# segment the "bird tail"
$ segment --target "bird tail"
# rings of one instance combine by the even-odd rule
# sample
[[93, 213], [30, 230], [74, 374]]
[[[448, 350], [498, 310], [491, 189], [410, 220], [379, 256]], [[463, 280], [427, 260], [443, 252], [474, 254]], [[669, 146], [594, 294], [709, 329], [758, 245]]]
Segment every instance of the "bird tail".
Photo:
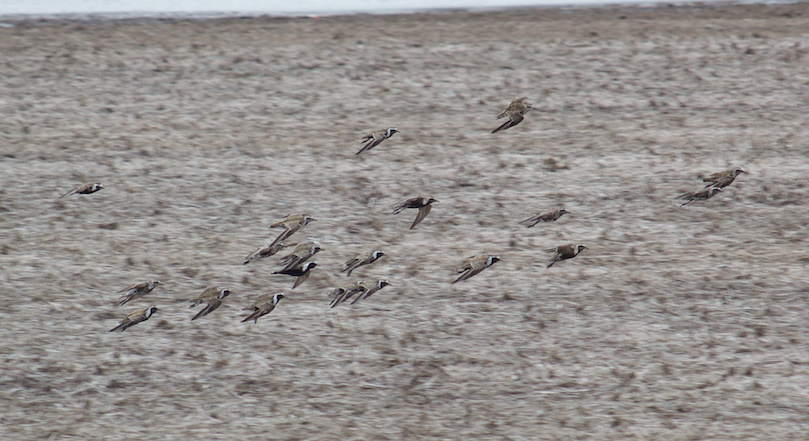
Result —
[[546, 262], [548, 263], [547, 264], [546, 268], [548, 269], [554, 265], [556, 261], [554, 260], [550, 260]]

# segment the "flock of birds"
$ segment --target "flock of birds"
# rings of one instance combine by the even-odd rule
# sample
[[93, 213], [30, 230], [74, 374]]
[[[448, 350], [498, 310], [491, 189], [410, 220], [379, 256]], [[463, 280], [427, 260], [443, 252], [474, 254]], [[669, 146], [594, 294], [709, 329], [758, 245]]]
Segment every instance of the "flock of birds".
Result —
[[[322, 248], [312, 242], [285, 245], [285, 241], [309, 223], [316, 221], [310, 214], [290, 214], [269, 228], [284, 228], [272, 243], [251, 253], [243, 260], [245, 265], [258, 260], [273, 256], [288, 247], [295, 246], [293, 251], [279, 260], [284, 267], [273, 273], [296, 277], [292, 290], [304, 283], [317, 265], [316, 261], [310, 261]], [[390, 284], [387, 280], [360, 280], [336, 288], [329, 294], [331, 309], [354, 298], [351, 304], [366, 300], [372, 295]], [[712, 174], [702, 180], [708, 183], [704, 188], [681, 195], [677, 198], [685, 201], [681, 207], [696, 201], [706, 201], [734, 182], [738, 175], [745, 172], [740, 166], [732, 169]], [[206, 316], [221, 306], [223, 299], [232, 294], [229, 288], [209, 287], [191, 302], [191, 308], [206, 304], [191, 320]], [[466, 259], [457, 270], [459, 275], [451, 284], [468, 280], [499, 261], [501, 257], [494, 255], [477, 255]], [[418, 214], [409, 229], [414, 228], [424, 220], [438, 200], [432, 197], [417, 196], [403, 201], [393, 206], [392, 214], [398, 214], [407, 209], [418, 209]], [[496, 119], [509, 118], [506, 122], [491, 132], [493, 133], [506, 130], [521, 123], [526, 113], [532, 110], [531, 104], [525, 102], [526, 97], [514, 99]], [[259, 318], [272, 312], [285, 295], [281, 293], [259, 295], [253, 303], [245, 309], [251, 312], [242, 322], [252, 321], [256, 323]], [[573, 258], [588, 248], [583, 244], [569, 243], [545, 251], [551, 254], [546, 267], [551, 267], [557, 262]], [[126, 315], [110, 332], [122, 331], [147, 320], [159, 309], [154, 304]], [[160, 281], [147, 281], [121, 290], [120, 306], [147, 295], [160, 285]], [[382, 251], [374, 250], [345, 261], [342, 271], [348, 275], [360, 267], [371, 264], [385, 255]], [[398, 132], [397, 128], [391, 127], [370, 133], [362, 138], [364, 145], [357, 155], [369, 151]], [[569, 212], [562, 208], [547, 209], [519, 223], [530, 228], [542, 222], [554, 222]], [[92, 194], [104, 188], [101, 183], [86, 183], [60, 197], [76, 194]]]

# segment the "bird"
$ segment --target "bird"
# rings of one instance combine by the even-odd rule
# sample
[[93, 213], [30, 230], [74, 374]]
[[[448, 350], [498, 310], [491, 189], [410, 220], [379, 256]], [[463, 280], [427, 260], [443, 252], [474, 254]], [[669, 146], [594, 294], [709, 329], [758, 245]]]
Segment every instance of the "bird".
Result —
[[528, 97], [521, 97], [513, 100], [510, 104], [507, 109], [500, 113], [497, 117], [497, 120], [508, 116], [509, 120], [491, 132], [493, 133], [510, 128], [519, 124], [524, 119], [524, 115], [533, 109], [532, 105], [523, 101]]
[[362, 266], [370, 264], [374, 262], [381, 257], [385, 255], [383, 252], [376, 250], [374, 251], [358, 255], [352, 259], [345, 262], [343, 266], [342, 272], [347, 272], [347, 276], [350, 276], [352, 271]]
[[147, 320], [151, 317], [152, 314], [160, 310], [154, 304], [146, 308], [138, 310], [129, 314], [120, 321], [119, 325], [109, 331], [110, 332], [118, 331], [122, 332], [130, 327]]
[[287, 239], [304, 226], [311, 222], [316, 221], [310, 214], [291, 214], [281, 221], [271, 225], [270, 228], [282, 228], [286, 229], [269, 245], [271, 246], [275, 245]]
[[687, 200], [681, 206], [687, 205], [696, 200], [707, 200], [714, 196], [718, 193], [722, 191], [719, 187], [708, 186], [697, 191], [686, 193], [678, 197], [678, 199]]
[[202, 294], [192, 301], [191, 308], [203, 303], [207, 303], [207, 306], [204, 308], [191, 319], [192, 321], [198, 318], [205, 316], [214, 311], [221, 305], [224, 298], [231, 294], [231, 290], [226, 288], [210, 287], [206, 289]]
[[298, 246], [288, 255], [281, 258], [280, 262], [286, 266], [279, 272], [287, 271], [302, 264], [314, 256], [317, 252], [322, 251], [322, 248], [312, 242], [307, 242], [296, 245]]
[[297, 278], [292, 288], [293, 289], [302, 284], [309, 277], [311, 269], [315, 268], [317, 265], [317, 263], [313, 261], [311, 262], [307, 262], [301, 265], [296, 266], [292, 268], [274, 272], [273, 274], [281, 274], [293, 276], [297, 277]]
[[261, 259], [272, 256], [276, 254], [281, 250], [287, 247], [283, 242], [279, 242], [274, 244], [261, 248], [255, 251], [246, 257], [243, 263], [245, 266], [252, 261]]
[[356, 299], [351, 303], [352, 305], [358, 302], [362, 301], [366, 299], [378, 291], [386, 286], [388, 286], [391, 284], [386, 280], [373, 280], [375, 281], [363, 282], [360, 283], [361, 287], [364, 288], [364, 292], [360, 292]]
[[120, 298], [119, 306], [122, 306], [131, 300], [137, 299], [142, 297], [149, 293], [158, 286], [162, 282], [154, 280], [155, 281], [144, 282], [133, 285], [117, 292], [126, 292]]
[[286, 296], [282, 293], [271, 294], [267, 293], [258, 296], [251, 306], [243, 309], [253, 311], [249, 316], [245, 318], [242, 322], [246, 322], [253, 319], [255, 324], [259, 318], [268, 314], [274, 310], [279, 301]]
[[430, 212], [432, 207], [431, 203], [440, 202], [432, 197], [425, 197], [420, 196], [408, 199], [393, 206], [393, 214], [395, 215], [408, 208], [418, 209], [419, 211], [417, 216], [410, 228], [411, 230], [420, 223]]
[[368, 134], [363, 137], [361, 143], [366, 143], [361, 150], [356, 153], [356, 156], [364, 152], [372, 149], [378, 145], [385, 140], [391, 138], [395, 133], [399, 132], [397, 128], [393, 127], [388, 128], [375, 131]]
[[466, 259], [462, 265], [457, 269], [457, 273], [462, 273], [452, 284], [464, 281], [478, 274], [500, 260], [499, 256], [491, 255], [477, 255]]
[[354, 295], [358, 293], [361, 295], [368, 289], [364, 285], [365, 281], [356, 281], [349, 284], [343, 285], [333, 290], [328, 296], [332, 299], [330, 303], [330, 308], [333, 308], [339, 304], [344, 302], [349, 299]]
[[728, 186], [733, 183], [737, 176], [742, 173], [747, 173], [742, 167], [735, 167], [735, 168], [716, 173], [713, 174], [703, 179], [703, 182], [710, 182], [706, 187], [710, 187], [723, 188]]
[[104, 188], [101, 183], [85, 183], [73, 189], [67, 193], [60, 197], [60, 199], [74, 194], [90, 194], [98, 191]]
[[545, 252], [554, 253], [550, 260], [547, 261], [547, 268], [549, 268], [555, 264], [556, 262], [572, 258], [578, 255], [582, 251], [588, 248], [583, 244], [575, 244], [571, 243], [546, 250]]
[[532, 227], [541, 222], [550, 222], [555, 221], [559, 219], [565, 214], [569, 214], [569, 212], [562, 208], [557, 208], [555, 209], [550, 209], [543, 211], [538, 214], [520, 222], [520, 224], [525, 224], [527, 228]]

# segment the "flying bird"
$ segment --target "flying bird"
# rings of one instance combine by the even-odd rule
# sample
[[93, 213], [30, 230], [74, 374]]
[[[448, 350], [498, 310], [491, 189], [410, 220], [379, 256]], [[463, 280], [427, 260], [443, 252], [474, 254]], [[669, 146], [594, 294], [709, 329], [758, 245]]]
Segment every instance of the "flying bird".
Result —
[[432, 207], [431, 203], [440, 202], [432, 197], [423, 197], [420, 196], [411, 198], [397, 204], [393, 208], [393, 213], [394, 215], [399, 213], [405, 209], [418, 209], [419, 211], [417, 216], [410, 228], [411, 230], [416, 226], [430, 213]]
[[142, 297], [154, 290], [161, 283], [158, 281], [150, 281], [136, 284], [117, 292], [126, 292], [120, 298], [119, 306], [122, 306], [131, 300], [134, 300]]
[[282, 273], [302, 264], [314, 256], [318, 252], [322, 250], [320, 247], [312, 242], [307, 242], [296, 245], [298, 246], [288, 255], [281, 258], [280, 262], [286, 266], [280, 271]]
[[287, 247], [283, 242], [278, 242], [259, 249], [255, 251], [245, 258], [243, 264], [246, 265], [252, 261], [261, 259], [272, 256], [276, 254], [281, 250]]
[[343, 266], [342, 272], [347, 272], [347, 276], [350, 276], [352, 271], [362, 266], [370, 264], [374, 262], [381, 257], [385, 255], [382, 251], [374, 251], [358, 255], [354, 258], [345, 262]]
[[573, 244], [571, 243], [546, 250], [546, 252], [553, 253], [551, 259], [547, 261], [547, 268], [549, 268], [559, 261], [570, 259], [578, 255], [582, 251], [588, 248], [583, 244]]
[[461, 273], [461, 276], [451, 283], [453, 284], [467, 280], [483, 271], [484, 269], [488, 268], [500, 260], [499, 256], [491, 255], [477, 255], [469, 258], [465, 260], [461, 267], [457, 268], [457, 273]]
[[120, 321], [119, 325], [109, 331], [112, 332], [118, 331], [122, 332], [130, 327], [147, 320], [151, 317], [152, 314], [160, 310], [156, 306], [152, 305], [148, 307], [134, 312], [129, 314]]
[[389, 128], [375, 131], [367, 135], [362, 139], [361, 143], [366, 143], [361, 150], [356, 153], [358, 155], [364, 152], [372, 149], [378, 145], [385, 140], [391, 138], [395, 133], [399, 132], [397, 128], [393, 127]]
[[740, 167], [735, 167], [735, 168], [721, 172], [715, 173], [703, 179], [703, 182], [710, 182], [706, 187], [724, 188], [728, 186], [733, 183], [737, 176], [742, 173], [746, 173], [747, 172]]
[[500, 113], [497, 117], [497, 119], [508, 117], [510, 121], [507, 121], [492, 132], [493, 134], [502, 130], [506, 130], [517, 125], [523, 121], [525, 114], [533, 109], [532, 105], [524, 102], [527, 97], [521, 97], [513, 100], [510, 104], [507, 109]]
[[61, 198], [75, 194], [90, 194], [98, 191], [104, 188], [101, 183], [87, 183], [81, 185], [77, 187], [60, 197]]
[[569, 212], [562, 208], [552, 209], [546, 210], [540, 213], [525, 220], [520, 222], [520, 224], [524, 224], [528, 228], [532, 227], [541, 222], [552, 222], [557, 220], [565, 214], [569, 214]]
[[305, 282], [308, 277], [309, 277], [311, 270], [317, 266], [317, 262], [311, 261], [313, 262], [307, 262], [301, 265], [296, 266], [292, 268], [274, 272], [273, 274], [281, 274], [293, 276], [297, 277], [297, 278], [292, 288], [293, 289]]
[[191, 308], [199, 305], [203, 303], [207, 303], [207, 306], [204, 308], [191, 319], [192, 321], [198, 318], [205, 316], [214, 311], [221, 305], [224, 298], [231, 294], [231, 290], [226, 288], [223, 289], [218, 287], [208, 287], [202, 294], [192, 301]]
[[391, 284], [386, 280], [372, 280], [374, 281], [362, 282], [361, 281], [360, 286], [365, 290], [362, 292], [360, 292], [356, 299], [351, 303], [352, 305], [358, 302], [362, 301], [366, 299], [378, 291], [386, 286], [388, 286]]
[[284, 231], [269, 245], [271, 246], [275, 245], [287, 239], [299, 230], [304, 226], [311, 222], [316, 221], [310, 214], [291, 214], [281, 221], [271, 225], [270, 228], [284, 228]]
[[678, 199], [687, 200], [681, 206], [687, 205], [696, 200], [700, 200], [704, 201], [710, 199], [718, 193], [722, 191], [720, 188], [712, 186], [709, 186], [697, 191], [686, 193], [678, 197]]
[[274, 294], [265, 294], [259, 295], [252, 305], [243, 310], [250, 310], [253, 312], [241, 322], [246, 322], [253, 319], [255, 324], [259, 318], [273, 311], [281, 299], [282, 299], [286, 296], [282, 293], [278, 293]]

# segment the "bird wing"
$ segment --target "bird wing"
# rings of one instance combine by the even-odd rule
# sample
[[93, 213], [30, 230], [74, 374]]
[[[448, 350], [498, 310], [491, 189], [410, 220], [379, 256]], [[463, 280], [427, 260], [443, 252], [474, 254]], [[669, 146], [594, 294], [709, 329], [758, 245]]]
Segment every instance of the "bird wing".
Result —
[[311, 272], [311, 270], [309, 270], [297, 278], [292, 288], [293, 289], [305, 282], [308, 278]]
[[412, 229], [420, 223], [430, 212], [431, 211], [432, 205], [428, 204], [420, 208], [417, 216], [410, 228], [411, 229]]
[[459, 277], [454, 281], [451, 283], [454, 284], [466, 280], [479, 273], [482, 270], [477, 270], [474, 268], [470, 267]]
[[301, 228], [301, 226], [298, 222], [298, 224], [288, 225], [285, 224], [286, 230], [279, 234], [279, 235], [270, 245], [270, 247], [274, 246], [279, 243], [287, 239]]
[[254, 322], [257, 322], [257, 319], [263, 315], [261, 309], [256, 309], [254, 312], [240, 322], [248, 322], [246, 321], [254, 320]]
[[358, 155], [366, 151], [370, 150], [380, 144], [384, 139], [378, 139], [378, 140], [372, 137], [366, 145], [360, 150], [355, 154]]
[[65, 197], [76, 193], [78, 189], [76, 188], [73, 189], [61, 196], [60, 195], [60, 199]]
[[222, 303], [221, 299], [216, 298], [209, 301], [207, 306], [200, 311], [191, 319], [192, 321], [207, 315], [217, 309]]
[[109, 331], [109, 332], [113, 332], [118, 331], [122, 332], [125, 330], [133, 324], [129, 316], [127, 316], [127, 317], [121, 320], [119, 324], [114, 328]]

